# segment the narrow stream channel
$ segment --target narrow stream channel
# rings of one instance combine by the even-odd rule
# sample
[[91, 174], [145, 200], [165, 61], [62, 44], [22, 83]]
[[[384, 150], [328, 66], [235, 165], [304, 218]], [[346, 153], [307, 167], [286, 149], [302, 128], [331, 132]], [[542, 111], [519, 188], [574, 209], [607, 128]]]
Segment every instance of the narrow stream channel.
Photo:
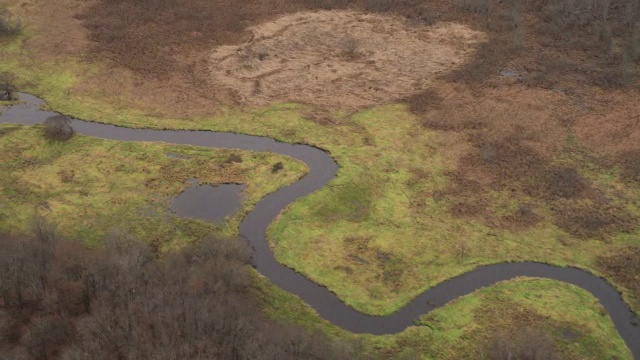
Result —
[[[216, 148], [230, 148], [255, 151], [269, 151], [294, 158], [306, 163], [310, 169], [309, 173], [297, 182], [268, 195], [257, 203], [254, 209], [244, 217], [240, 225], [240, 234], [248, 239], [256, 250], [255, 263], [257, 270], [281, 288], [298, 296], [315, 309], [321, 317], [338, 326], [355, 333], [388, 334], [399, 332], [412, 325], [418, 317], [457, 298], [498, 282], [521, 276], [547, 278], [579, 286], [594, 295], [608, 312], [620, 335], [625, 341], [635, 359], [640, 360], [640, 328], [637, 317], [622, 299], [620, 293], [605, 280], [578, 268], [563, 268], [534, 262], [504, 263], [479, 267], [462, 275], [450, 279], [425, 291], [400, 310], [387, 316], [370, 316], [359, 312], [341, 302], [336, 295], [325, 287], [317, 285], [292, 269], [277, 262], [267, 243], [266, 230], [279, 213], [292, 202], [321, 188], [336, 176], [339, 166], [327, 153], [317, 148], [305, 145], [282, 143], [270, 138], [208, 131], [195, 131], [134, 129], [78, 120], [74, 120], [72, 125], [78, 134], [113, 140], [159, 142]], [[56, 113], [41, 110], [44, 101], [32, 95], [20, 93], [21, 104], [3, 108], [0, 114], [0, 123], [9, 123], [29, 125], [39, 124]]]

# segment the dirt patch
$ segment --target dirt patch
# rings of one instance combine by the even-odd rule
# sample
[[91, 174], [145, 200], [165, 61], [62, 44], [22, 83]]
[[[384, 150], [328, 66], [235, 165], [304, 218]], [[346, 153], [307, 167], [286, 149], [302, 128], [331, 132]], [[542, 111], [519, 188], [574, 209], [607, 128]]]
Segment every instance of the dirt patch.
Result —
[[328, 105], [348, 109], [358, 108], [387, 102], [393, 99], [405, 97], [429, 86], [437, 75], [448, 71], [465, 62], [472, 53], [476, 45], [484, 40], [484, 35], [465, 26], [452, 23], [442, 23], [432, 26], [410, 24], [406, 19], [397, 16], [374, 14], [365, 14], [349, 11], [321, 11], [292, 14], [248, 29], [253, 35], [249, 42], [236, 46], [222, 46], [215, 48], [210, 58], [210, 72], [215, 82], [229, 89], [240, 103], [260, 105], [278, 101], [292, 101], [317, 105]]

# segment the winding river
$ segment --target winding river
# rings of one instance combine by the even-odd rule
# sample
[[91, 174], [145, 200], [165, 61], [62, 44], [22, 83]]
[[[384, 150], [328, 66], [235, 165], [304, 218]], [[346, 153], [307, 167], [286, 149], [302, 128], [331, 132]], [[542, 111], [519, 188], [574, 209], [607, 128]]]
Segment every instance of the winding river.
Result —
[[[501, 281], [523, 276], [553, 279], [581, 287], [595, 296], [609, 313], [615, 326], [636, 359], [640, 360], [640, 328], [637, 317], [622, 299], [620, 293], [605, 280], [578, 268], [563, 268], [534, 262], [505, 263], [483, 266], [441, 283], [425, 291], [400, 310], [387, 316], [370, 316], [359, 312], [342, 303], [337, 296], [325, 287], [317, 285], [300, 274], [276, 261], [266, 239], [266, 230], [279, 213], [292, 202], [321, 188], [336, 176], [339, 166], [327, 153], [317, 148], [305, 145], [284, 143], [264, 137], [206, 131], [195, 131], [134, 129], [78, 120], [74, 120], [72, 125], [78, 134], [113, 140], [160, 142], [217, 148], [231, 148], [255, 151], [269, 151], [294, 158], [306, 163], [310, 169], [309, 173], [297, 182], [268, 195], [257, 203], [254, 209], [244, 217], [240, 225], [240, 234], [248, 239], [256, 249], [255, 262], [257, 270], [281, 288], [298, 296], [315, 309], [320, 316], [334, 324], [354, 333], [389, 334], [399, 332], [412, 325], [418, 317], [457, 298]], [[39, 124], [56, 113], [41, 110], [44, 101], [32, 95], [20, 93], [21, 103], [2, 109], [0, 123], [12, 123], [30, 125]]]

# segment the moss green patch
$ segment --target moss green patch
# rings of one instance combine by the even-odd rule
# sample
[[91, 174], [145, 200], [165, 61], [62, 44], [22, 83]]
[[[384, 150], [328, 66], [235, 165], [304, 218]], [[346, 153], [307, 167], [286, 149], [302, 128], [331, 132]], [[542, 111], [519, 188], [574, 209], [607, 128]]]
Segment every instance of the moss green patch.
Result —
[[[45, 141], [41, 128], [9, 125], [0, 125], [0, 151], [2, 155], [0, 187], [3, 195], [0, 210], [0, 230], [18, 232], [26, 230], [29, 218], [36, 212], [45, 214], [59, 225], [65, 235], [84, 239], [90, 245], [94, 245], [110, 231], [124, 230], [159, 247], [169, 248], [203, 236], [214, 230], [226, 236], [236, 235], [240, 219], [259, 199], [285, 185], [296, 181], [307, 172], [306, 165], [289, 158], [273, 154], [231, 150], [217, 150], [160, 144], [120, 142], [77, 136], [63, 143]], [[200, 182], [209, 184], [230, 183], [244, 183], [243, 206], [238, 214], [228, 217], [223, 225], [214, 225], [206, 222], [179, 218], [170, 213], [169, 201], [186, 188], [188, 178], [198, 178]], [[277, 162], [284, 163], [284, 170], [273, 175], [270, 167]], [[180, 154], [179, 158], [168, 158], [169, 153]], [[233, 156], [237, 162], [228, 161]]]

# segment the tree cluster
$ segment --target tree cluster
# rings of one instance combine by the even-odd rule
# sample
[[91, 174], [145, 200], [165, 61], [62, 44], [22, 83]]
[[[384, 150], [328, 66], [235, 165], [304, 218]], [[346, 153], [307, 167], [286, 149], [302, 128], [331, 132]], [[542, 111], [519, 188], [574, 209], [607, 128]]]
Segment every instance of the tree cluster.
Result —
[[144, 244], [122, 235], [114, 235], [105, 240], [105, 248], [89, 250], [76, 242], [58, 239], [53, 226], [39, 218], [33, 224], [35, 236], [0, 236], [0, 359], [126, 360], [125, 359], [351, 359], [364, 358], [356, 344], [349, 341], [338, 342], [295, 326], [276, 323], [266, 317], [255, 292], [247, 247], [237, 241], [212, 238], [159, 258]]

